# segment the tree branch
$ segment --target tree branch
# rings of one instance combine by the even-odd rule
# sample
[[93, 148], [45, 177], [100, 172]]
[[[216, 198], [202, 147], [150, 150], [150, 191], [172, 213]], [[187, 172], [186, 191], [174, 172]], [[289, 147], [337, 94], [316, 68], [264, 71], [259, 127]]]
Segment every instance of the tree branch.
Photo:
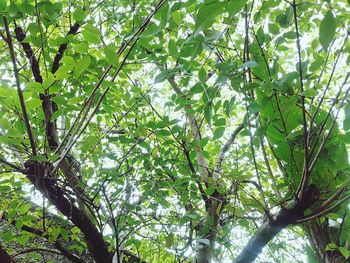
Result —
[[224, 160], [226, 154], [234, 142], [236, 138], [240, 131], [244, 128], [245, 124], [242, 123], [235, 129], [228, 140], [224, 145], [222, 148], [220, 153], [217, 159], [215, 167], [215, 173], [213, 174], [220, 174], [222, 169], [222, 164]]
[[16, 83], [18, 96], [19, 98], [23, 116], [24, 120], [26, 126], [29, 139], [33, 156], [36, 156], [37, 154], [35, 142], [33, 134], [28, 115], [25, 104], [23, 93], [21, 87], [18, 69], [17, 67], [15, 55], [11, 36], [7, 20], [5, 16], [3, 16], [3, 19], [7, 36], [7, 42], [9, 49], [14, 72], [15, 76]]
[[301, 54], [300, 37], [297, 18], [298, 20], [297, 13], [297, 9], [296, 0], [293, 0], [293, 4], [291, 5], [293, 10], [294, 20], [296, 35], [297, 52], [298, 52], [299, 73], [300, 89], [302, 109], [303, 122], [303, 126], [304, 150], [304, 159], [303, 172], [301, 180], [300, 186], [297, 193], [298, 197], [301, 198], [307, 186], [307, 180], [309, 176], [309, 168], [308, 139], [308, 133], [306, 116], [305, 101], [305, 96], [302, 94], [304, 90], [303, 82], [302, 63]]
[[41, 162], [26, 162], [26, 174], [28, 178], [37, 189], [64, 215], [76, 226], [81, 230], [84, 235], [89, 250], [96, 263], [111, 263], [111, 255], [109, 254], [107, 245], [102, 235], [91, 221], [89, 217], [72, 203], [65, 195], [64, 191], [60, 188], [50, 176], [46, 177], [46, 168]]
[[306, 190], [303, 199], [292, 200], [287, 207], [281, 208], [271, 221], [265, 221], [258, 229], [245, 247], [241, 252], [237, 258], [232, 263], [250, 263], [254, 261], [258, 256], [261, 252], [265, 245], [277, 235], [278, 233], [289, 225], [295, 223], [298, 219], [302, 217], [305, 210], [318, 200], [319, 196], [319, 192], [318, 188], [314, 185], [310, 185]]
[[[51, 69], [51, 73], [53, 73], [53, 74], [58, 70], [59, 66], [59, 64], [62, 58], [64, 53], [68, 46], [68, 44], [66, 43], [60, 45], [57, 53], [54, 59]], [[81, 26], [77, 23], [75, 23], [70, 29], [66, 37], [70, 35], [75, 35], [79, 29], [80, 27]]]

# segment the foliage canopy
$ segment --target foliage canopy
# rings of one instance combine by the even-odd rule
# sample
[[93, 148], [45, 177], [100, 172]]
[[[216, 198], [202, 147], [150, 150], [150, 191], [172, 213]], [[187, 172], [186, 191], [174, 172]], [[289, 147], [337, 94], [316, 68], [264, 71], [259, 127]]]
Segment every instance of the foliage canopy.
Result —
[[[0, 88], [0, 198], [1, 223], [7, 229], [0, 234], [0, 262], [36, 262], [51, 254], [59, 254], [72, 262], [246, 262], [306, 262], [345, 262], [349, 257], [349, 170], [348, 151], [350, 122], [349, 81], [349, 2], [336, 0], [319, 1], [167, 0], [153, 1], [115, 0], [99, 1], [0, 0], [1, 71]], [[50, 250], [39, 242], [27, 243], [38, 239], [47, 241]]]

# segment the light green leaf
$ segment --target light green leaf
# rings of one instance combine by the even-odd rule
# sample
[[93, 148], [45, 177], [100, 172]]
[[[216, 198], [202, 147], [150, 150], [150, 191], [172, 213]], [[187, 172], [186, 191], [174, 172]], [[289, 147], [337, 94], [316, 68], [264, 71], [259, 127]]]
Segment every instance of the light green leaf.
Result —
[[86, 26], [85, 24], [83, 31], [82, 29], [82, 33], [83, 35], [85, 40], [91, 43], [95, 44], [99, 44], [101, 41], [99, 37], [100, 33], [99, 29], [89, 24], [87, 24]]
[[221, 2], [216, 1], [218, 2], [213, 2], [204, 4], [203, 3], [199, 9], [199, 10], [195, 19], [195, 28], [196, 32], [202, 31], [203, 30], [211, 26], [215, 20], [217, 16], [224, 12], [225, 8], [224, 10], [225, 4]]
[[45, 78], [42, 84], [43, 88], [46, 89], [50, 87], [55, 81], [55, 79], [52, 73], [50, 72], [48, 72], [48, 75], [46, 79]]
[[239, 68], [253, 68], [258, 67], [258, 66], [257, 62], [252, 60], [253, 61], [248, 61], [241, 65]]
[[334, 243], [329, 243], [328, 245], [327, 243], [326, 250], [333, 250], [337, 248], [337, 245]]
[[168, 44], [168, 48], [170, 56], [172, 56], [174, 58], [178, 57], [178, 49], [176, 44], [174, 40], [170, 40]]
[[77, 61], [75, 68], [75, 76], [78, 77], [89, 67], [91, 60], [89, 56], [86, 56]]
[[84, 10], [81, 8], [79, 7], [75, 9], [73, 15], [74, 18], [76, 22], [81, 22], [85, 19], [86, 15]]
[[162, 28], [156, 24], [154, 23], [150, 23], [147, 27], [145, 31], [141, 34], [140, 38], [144, 38], [151, 37], [155, 35], [160, 32]]
[[336, 27], [336, 23], [335, 19], [331, 10], [329, 10], [326, 14], [321, 22], [319, 30], [319, 40], [324, 49], [327, 49], [329, 45], [332, 41], [335, 35]]
[[88, 52], [88, 48], [89, 48], [88, 42], [84, 41], [82, 42], [80, 42], [80, 43], [73, 46], [73, 47], [75, 51], [76, 52], [82, 54], [86, 53]]
[[158, 75], [156, 76], [154, 81], [155, 83], [159, 83], [164, 81], [172, 77], [176, 74], [177, 70], [178, 69], [168, 69], [170, 70], [165, 70]]
[[107, 60], [107, 61], [111, 64], [115, 66], [118, 66], [119, 62], [118, 54], [117, 53], [115, 48], [113, 47], [107, 47], [105, 48], [104, 49], [105, 56]]
[[311, 88], [304, 90], [301, 94], [301, 96], [309, 97], [313, 97], [317, 95], [318, 93], [316, 89]]
[[340, 252], [344, 257], [346, 259], [348, 259], [350, 255], [350, 254], [349, 250], [344, 247], [338, 247], [338, 248]]
[[44, 90], [41, 83], [37, 82], [28, 82], [27, 81], [26, 86], [29, 90], [31, 90], [39, 92], [45, 91]]

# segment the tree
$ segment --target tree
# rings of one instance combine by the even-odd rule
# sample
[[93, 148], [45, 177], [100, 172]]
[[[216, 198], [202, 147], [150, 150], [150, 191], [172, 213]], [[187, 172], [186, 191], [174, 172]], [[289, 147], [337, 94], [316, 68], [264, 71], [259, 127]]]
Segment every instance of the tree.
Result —
[[[347, 151], [350, 111], [348, 78], [348, 1], [305, 2], [287, 1], [216, 1], [80, 1], [4, 1], [0, 2], [3, 73], [0, 90], [1, 174], [0, 178], [2, 223], [16, 227], [0, 235], [0, 259], [5, 262], [21, 261], [9, 244], [16, 242], [25, 246], [29, 239], [44, 238], [61, 254], [72, 262], [211, 262], [215, 261], [252, 262], [257, 258], [277, 257], [284, 262], [296, 262], [288, 256], [288, 245], [308, 256], [309, 262], [344, 262], [349, 257], [348, 234], [349, 165]], [[279, 241], [274, 238], [283, 230], [303, 240], [296, 245], [283, 238]], [[44, 253], [47, 249], [35, 244], [32, 250]], [[239, 240], [243, 232], [251, 237]]]

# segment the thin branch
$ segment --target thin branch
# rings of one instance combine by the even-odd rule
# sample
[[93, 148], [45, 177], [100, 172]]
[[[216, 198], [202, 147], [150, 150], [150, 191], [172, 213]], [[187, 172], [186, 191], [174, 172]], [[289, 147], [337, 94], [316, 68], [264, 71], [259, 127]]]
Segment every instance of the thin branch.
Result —
[[336, 123], [340, 110], [344, 105], [346, 101], [346, 97], [347, 98], [350, 91], [350, 86], [345, 93], [345, 94], [342, 100], [338, 109], [331, 125], [328, 132], [317, 151], [314, 158], [310, 164], [309, 171], [310, 174], [312, 170], [316, 164], [320, 155], [320, 154], [329, 138]]
[[347, 195], [347, 196], [337, 202], [337, 203], [330, 207], [319, 212], [306, 217], [300, 219], [295, 221], [295, 224], [306, 222], [319, 217], [326, 214], [336, 208], [344, 202], [350, 198], [350, 195]]
[[347, 81], [348, 80], [350, 76], [350, 72], [349, 72], [344, 79], [344, 80], [340, 88], [327, 113], [327, 114], [322, 123], [317, 134], [314, 144], [312, 146], [310, 153], [310, 159], [316, 148], [318, 140], [323, 132], [328, 120], [331, 115], [333, 108], [337, 102], [345, 85], [346, 85]]
[[259, 138], [261, 147], [264, 160], [264, 162], [265, 162], [269, 177], [270, 177], [272, 183], [272, 187], [274, 192], [280, 201], [282, 200], [282, 196], [279, 190], [274, 176], [269, 162], [265, 148], [264, 141], [263, 137], [260, 134]]
[[15, 55], [11, 35], [9, 30], [9, 26], [7, 20], [5, 16], [3, 16], [3, 19], [7, 36], [7, 42], [9, 49], [10, 54], [14, 72], [18, 96], [19, 98], [22, 111], [24, 120], [26, 126], [29, 139], [33, 156], [36, 156], [37, 154], [35, 142], [33, 134], [28, 115], [25, 104], [25, 102], [23, 94], [21, 87], [18, 69], [17, 67]]
[[220, 174], [222, 169], [222, 164], [225, 158], [225, 156], [228, 151], [234, 142], [236, 138], [239, 133], [245, 126], [245, 125], [246, 124], [242, 123], [233, 131], [230, 137], [224, 145], [221, 150], [216, 162], [215, 168], [215, 172], [214, 175], [216, 173]]
[[2, 158], [0, 158], [0, 163], [2, 163], [14, 169], [19, 172], [20, 172], [24, 171], [19, 167], [13, 164]]
[[303, 121], [303, 127], [304, 133], [303, 131], [304, 145], [304, 161], [303, 172], [300, 187], [298, 190], [297, 194], [300, 199], [306, 188], [307, 182], [308, 176], [309, 178], [308, 149], [308, 135], [306, 115], [305, 102], [305, 97], [303, 94], [304, 89], [303, 82], [302, 61], [301, 54], [300, 37], [298, 25], [298, 21], [296, 0], [293, 0], [293, 4], [291, 5], [293, 10], [294, 20], [296, 35], [297, 52], [298, 52], [299, 71], [300, 89], [301, 98]]

